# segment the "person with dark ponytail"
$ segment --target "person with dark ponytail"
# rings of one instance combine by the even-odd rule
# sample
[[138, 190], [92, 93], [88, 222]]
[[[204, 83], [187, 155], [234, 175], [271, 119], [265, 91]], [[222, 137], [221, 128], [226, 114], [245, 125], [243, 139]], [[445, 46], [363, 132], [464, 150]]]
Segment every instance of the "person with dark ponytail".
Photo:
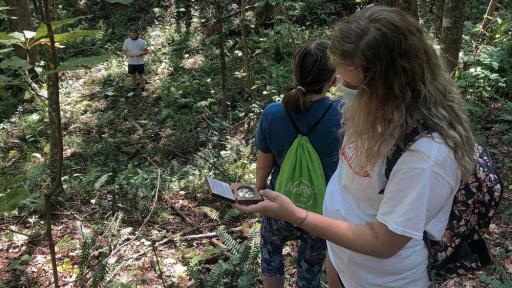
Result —
[[[296, 51], [292, 60], [292, 67], [295, 84], [286, 88], [282, 102], [268, 105], [263, 111], [256, 134], [255, 143], [257, 150], [256, 185], [258, 190], [267, 189], [275, 190], [278, 176], [284, 170], [283, 163], [290, 148], [299, 135], [305, 136], [318, 155], [318, 167], [324, 170], [319, 174], [327, 183], [337, 167], [338, 154], [341, 144], [339, 133], [341, 126], [341, 104], [339, 100], [334, 101], [326, 97], [326, 93], [336, 82], [335, 70], [329, 63], [328, 53], [329, 41], [314, 41], [305, 44]], [[320, 274], [326, 254], [326, 243], [323, 239], [301, 229], [287, 222], [269, 217], [263, 216], [261, 228], [261, 263], [264, 287], [284, 287], [284, 264], [282, 251], [285, 244], [291, 240], [300, 240], [297, 262], [297, 287], [320, 287]], [[325, 190], [324, 186], [323, 191], [311, 190], [320, 195], [315, 195], [319, 202], [321, 207]], [[236, 189], [237, 184], [233, 184], [231, 188]], [[271, 175], [270, 184], [266, 182]], [[306, 196], [302, 193], [298, 198]]]

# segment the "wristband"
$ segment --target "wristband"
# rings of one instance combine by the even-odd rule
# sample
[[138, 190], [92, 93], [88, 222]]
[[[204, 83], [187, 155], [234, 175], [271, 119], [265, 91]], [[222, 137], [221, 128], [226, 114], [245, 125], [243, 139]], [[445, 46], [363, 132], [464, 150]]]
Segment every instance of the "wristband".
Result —
[[299, 227], [305, 223], [309, 215], [309, 211], [306, 210], [306, 214], [304, 216], [300, 221], [299, 223], [295, 225], [295, 226]]

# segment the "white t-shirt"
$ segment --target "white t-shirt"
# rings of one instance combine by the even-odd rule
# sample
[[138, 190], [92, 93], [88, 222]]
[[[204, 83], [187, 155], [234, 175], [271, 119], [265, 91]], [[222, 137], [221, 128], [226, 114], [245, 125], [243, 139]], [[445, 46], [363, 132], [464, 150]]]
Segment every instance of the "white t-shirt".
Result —
[[[143, 53], [145, 48], [146, 49], [147, 49], [147, 45], [146, 41], [139, 37], [137, 40], [132, 40], [134, 39], [129, 38], [124, 41], [123, 47], [123, 51], [127, 51], [129, 54], [134, 55], [139, 55]], [[144, 64], [144, 56], [139, 56], [135, 57], [129, 57], [127, 58], [128, 64], [133, 65], [137, 65]]]
[[[402, 249], [389, 259], [381, 259], [354, 252], [327, 241], [328, 254], [341, 279], [346, 287], [412, 287], [419, 288], [428, 286], [427, 263], [427, 249], [423, 241], [423, 232], [427, 231], [431, 239], [439, 240], [445, 231], [454, 195], [460, 183], [461, 173], [452, 151], [438, 134], [419, 138], [401, 157], [392, 170], [387, 186], [384, 173], [385, 167], [385, 158], [369, 173], [360, 173], [356, 175], [351, 168], [354, 152], [343, 148], [337, 170], [329, 181], [324, 200], [324, 215], [331, 218], [347, 221], [354, 224], [369, 224], [378, 220], [395, 233], [412, 238]], [[384, 194], [377, 193], [386, 185]]]

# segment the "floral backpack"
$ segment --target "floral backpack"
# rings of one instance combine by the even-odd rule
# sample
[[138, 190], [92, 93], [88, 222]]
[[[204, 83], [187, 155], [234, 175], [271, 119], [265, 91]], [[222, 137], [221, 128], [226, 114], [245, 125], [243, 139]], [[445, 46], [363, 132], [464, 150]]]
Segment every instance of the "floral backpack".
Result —
[[[503, 191], [503, 183], [485, 148], [476, 144], [474, 156], [476, 164], [470, 180], [462, 183], [455, 194], [446, 230], [440, 241], [430, 240], [424, 231], [423, 239], [429, 251], [429, 275], [431, 279], [443, 279], [450, 275], [461, 274], [471, 271], [475, 271], [492, 262], [489, 250], [483, 236], [489, 229], [490, 224], [499, 204]], [[385, 176], [388, 180], [394, 166], [405, 151], [418, 139], [422, 136], [434, 133], [435, 129], [423, 126], [412, 129], [405, 137], [402, 145], [397, 145], [394, 151], [386, 160]], [[380, 194], [385, 192], [381, 189]]]

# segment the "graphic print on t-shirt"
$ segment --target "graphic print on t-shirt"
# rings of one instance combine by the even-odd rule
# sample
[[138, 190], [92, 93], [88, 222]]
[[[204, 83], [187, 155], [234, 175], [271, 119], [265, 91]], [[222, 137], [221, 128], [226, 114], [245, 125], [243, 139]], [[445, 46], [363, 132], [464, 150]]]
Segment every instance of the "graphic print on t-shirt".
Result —
[[371, 178], [372, 177], [370, 173], [366, 170], [359, 172], [354, 170], [352, 165], [355, 157], [355, 149], [354, 144], [350, 144], [343, 147], [341, 152], [341, 156], [345, 161], [350, 169], [358, 176], [367, 178]]

